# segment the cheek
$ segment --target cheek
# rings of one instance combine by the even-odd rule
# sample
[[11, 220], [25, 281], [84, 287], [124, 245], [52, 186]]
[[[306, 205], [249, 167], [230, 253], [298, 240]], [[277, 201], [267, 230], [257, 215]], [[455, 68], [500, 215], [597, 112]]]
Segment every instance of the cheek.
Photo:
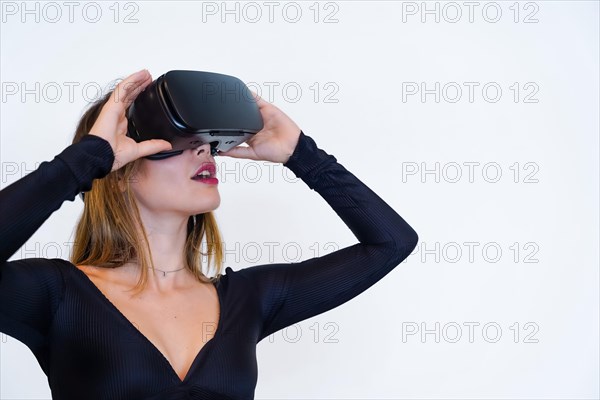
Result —
[[181, 168], [176, 168], [176, 166], [165, 165], [161, 165], [159, 169], [158, 166], [149, 166], [140, 170], [131, 185], [133, 191], [140, 202], [153, 208], [167, 203], [172, 203], [176, 193], [181, 190], [184, 183], [181, 174]]

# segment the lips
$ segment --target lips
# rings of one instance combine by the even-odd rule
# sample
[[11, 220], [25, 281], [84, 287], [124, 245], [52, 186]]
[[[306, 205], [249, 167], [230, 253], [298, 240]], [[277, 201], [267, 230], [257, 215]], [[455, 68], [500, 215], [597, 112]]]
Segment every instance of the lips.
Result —
[[[214, 178], [216, 174], [216, 163], [206, 162], [202, 164], [202, 165], [191, 178], [192, 179]], [[203, 171], [208, 171], [208, 173], [203, 173]]]

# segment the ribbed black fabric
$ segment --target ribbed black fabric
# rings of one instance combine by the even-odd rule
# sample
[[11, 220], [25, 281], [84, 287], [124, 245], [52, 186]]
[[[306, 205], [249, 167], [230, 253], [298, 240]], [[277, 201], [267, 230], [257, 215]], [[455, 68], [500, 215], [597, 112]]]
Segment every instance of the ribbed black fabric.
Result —
[[216, 287], [221, 307], [220, 319], [215, 333], [197, 355], [185, 379], [181, 381], [162, 353], [112, 304], [83, 272], [66, 260], [35, 258], [6, 262], [65, 200], [73, 201], [79, 192], [90, 190], [93, 179], [101, 178], [110, 172], [114, 157], [110, 144], [100, 137], [86, 136], [81, 142], [69, 146], [52, 161], [42, 163], [37, 169], [0, 192], [0, 330], [22, 342], [30, 348], [48, 377], [53, 399], [58, 400], [253, 399], [257, 378], [256, 344], [273, 332], [336, 307], [355, 297], [380, 280], [411, 253], [418, 241], [417, 233], [384, 201], [338, 162], [335, 157], [318, 148], [314, 140], [301, 132], [298, 144], [285, 166], [322, 196], [355, 235], [359, 243], [322, 256], [296, 263], [266, 264], [235, 271], [228, 267]]

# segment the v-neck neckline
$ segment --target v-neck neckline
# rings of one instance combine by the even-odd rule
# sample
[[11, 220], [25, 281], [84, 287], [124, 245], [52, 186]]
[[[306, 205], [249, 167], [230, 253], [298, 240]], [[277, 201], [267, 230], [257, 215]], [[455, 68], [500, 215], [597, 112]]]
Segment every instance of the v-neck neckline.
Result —
[[223, 311], [223, 302], [222, 302], [219, 282], [214, 282], [212, 283], [216, 290], [219, 304], [219, 315], [216, 329], [214, 335], [203, 345], [194, 358], [182, 381], [181, 379], [172, 365], [163, 353], [108, 299], [108, 298], [85, 273], [72, 263], [70, 263], [84, 278], [99, 296], [118, 316], [130, 328], [162, 359], [175, 379], [177, 380], [178, 384], [183, 384], [187, 382], [206, 349], [209, 345], [219, 334], [221, 330]]

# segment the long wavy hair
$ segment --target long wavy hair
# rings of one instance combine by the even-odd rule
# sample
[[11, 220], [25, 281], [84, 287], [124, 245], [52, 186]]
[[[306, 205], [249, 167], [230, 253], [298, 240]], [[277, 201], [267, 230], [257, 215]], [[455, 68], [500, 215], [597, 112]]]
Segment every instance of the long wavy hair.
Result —
[[[84, 194], [84, 209], [76, 227], [74, 243], [70, 261], [76, 265], [88, 265], [107, 268], [118, 268], [128, 262], [137, 262], [141, 268], [138, 283], [131, 289], [139, 293], [146, 287], [148, 276], [148, 269], [154, 267], [146, 233], [141, 220], [136, 200], [130, 186], [142, 160], [138, 159], [109, 174], [103, 178], [94, 180], [90, 191]], [[223, 268], [223, 250], [220, 233], [213, 211], [188, 217], [187, 238], [184, 248], [185, 267], [201, 282], [212, 283], [220, 279]], [[90, 104], [78, 123], [72, 143], [78, 143], [91, 129], [104, 105], [110, 97], [112, 90], [97, 100]], [[209, 277], [208, 272], [211, 262], [215, 271], [215, 277]], [[202, 262], [203, 256], [209, 256], [204, 270]], [[206, 252], [202, 251], [203, 238], [206, 240]]]

